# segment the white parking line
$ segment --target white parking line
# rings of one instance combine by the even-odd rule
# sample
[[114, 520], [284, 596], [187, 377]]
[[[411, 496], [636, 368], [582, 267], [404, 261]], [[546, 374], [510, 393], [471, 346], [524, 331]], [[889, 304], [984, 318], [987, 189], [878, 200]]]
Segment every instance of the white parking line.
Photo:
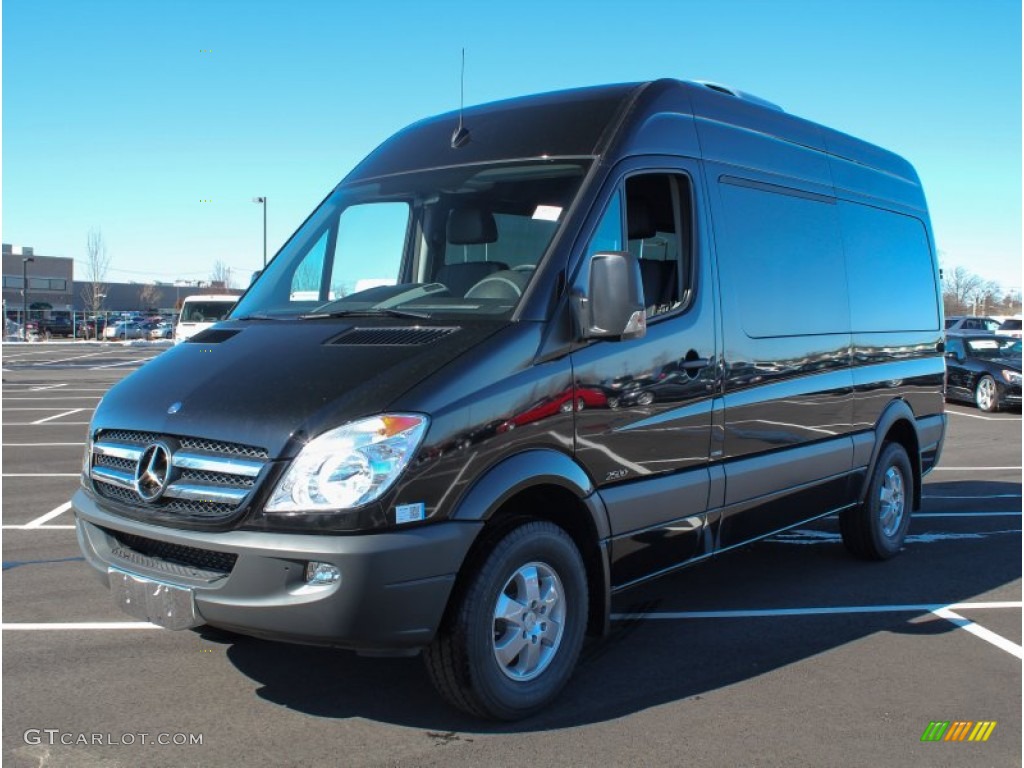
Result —
[[[77, 387], [72, 389], [64, 389], [59, 393], [53, 393], [57, 396], [51, 399], [63, 399], [63, 393], [80, 392], [106, 392], [110, 388], [101, 388]], [[68, 386], [65, 384], [37, 387], [20, 390], [12, 390], [17, 393], [22, 394], [28, 392], [44, 391], [51, 390], [57, 387], [61, 387]], [[19, 385], [6, 383], [4, 385], [4, 390], [17, 386], [29, 386], [23, 384]]]
[[0, 477], [7, 478], [43, 477], [79, 477], [81, 473], [3, 473]]
[[912, 513], [912, 520], [923, 518], [969, 517], [989, 517], [1022, 516], [1022, 511], [986, 511], [982, 512], [956, 512], [934, 513]]
[[112, 351], [102, 351], [65, 358], [61, 358], [54, 360], [48, 360], [37, 363], [40, 367], [48, 365], [51, 365], [89, 357], [109, 355]]
[[25, 524], [23, 529], [36, 529], [67, 511], [71, 508], [71, 501], [64, 503], [47, 513]]
[[962, 616], [949, 608], [945, 607], [932, 611], [933, 614], [950, 622], [964, 630], [1008, 653], [1020, 659], [1024, 659], [1024, 650], [1021, 646]]
[[34, 386], [29, 388], [28, 391], [33, 391], [31, 392], [49, 390], [66, 387], [68, 383], [61, 383], [59, 384], [48, 385], [40, 386]]
[[638, 613], [622, 613], [612, 614], [611, 619], [615, 621], [634, 620], [672, 620], [718, 618], [759, 618], [847, 614], [878, 613], [917, 613], [924, 612], [933, 613], [942, 609], [956, 610], [993, 609], [1017, 609], [1024, 608], [1024, 601], [995, 601], [989, 602], [940, 604], [905, 604], [821, 607], [708, 611], [690, 611]]
[[156, 625], [146, 622], [88, 622], [66, 623], [9, 623], [5, 622], [0, 625], [0, 631], [29, 631], [52, 630], [101, 630], [134, 629], [162, 629]]
[[47, 447], [70, 446], [83, 446], [85, 442], [79, 441], [81, 442], [54, 442], [32, 443], [3, 443], [1, 447]]
[[153, 357], [141, 358], [103, 365], [95, 366], [88, 369], [90, 370], [98, 370], [121, 366], [132, 365], [141, 365], [156, 357], [152, 356]]
[[18, 530], [22, 531], [27, 530], [35, 531], [46, 530], [75, 530], [75, 525], [40, 525], [33, 528], [30, 528], [26, 525], [9, 524], [0, 526], [0, 529], [5, 530]]
[[49, 349], [43, 349], [37, 351], [22, 353], [23, 354], [6, 355], [3, 361], [4, 363], [26, 357], [49, 354], [53, 351]]
[[84, 425], [88, 425], [90, 422], [47, 422], [7, 422], [3, 424], [4, 427], [21, 426], [34, 426], [38, 425], [59, 427], [63, 426]]
[[987, 467], [979, 467], [936, 467], [931, 470], [935, 472], [946, 471], [1002, 471], [1015, 470], [1019, 471], [1023, 468], [1019, 466]]
[[951, 410], [947, 410], [946, 413], [954, 415], [988, 421], [1009, 422], [1020, 422], [1022, 418], [1006, 417], [991, 417]]
[[936, 495], [924, 494], [922, 498], [929, 499], [942, 499], [957, 500], [980, 499], [1000, 499], [1009, 498], [1018, 499], [1022, 498], [1022, 494], [991, 494], [969, 495]]
[[77, 408], [79, 409], [74, 409], [48, 417], [31, 423], [33, 425], [38, 425], [46, 423], [62, 417], [75, 414], [85, 410], [96, 410], [92, 409]]
[[[754, 618], [770, 616], [815, 615], [861, 613], [885, 613], [890, 612], [913, 613], [926, 612], [938, 615], [942, 612], [955, 616], [953, 609], [964, 610], [987, 609], [1021, 609], [1024, 605], [1019, 601], [956, 603], [947, 605], [937, 604], [882, 605], [872, 606], [850, 606], [823, 608], [759, 610], [749, 611], [705, 611], [662, 613], [633, 613], [613, 614], [612, 621], [658, 619], [723, 618]], [[146, 622], [58, 622], [36, 623], [11, 622], [0, 625], [0, 630], [7, 631], [146, 629], [158, 629], [156, 625]], [[1008, 646], [1004, 650], [1019, 656], [1020, 647], [1000, 638]], [[994, 634], [959, 616], [958, 619], [972, 625], [984, 633]], [[943, 619], [952, 620], [945, 615], [941, 615]]]
[[35, 402], [51, 402], [72, 399], [92, 399], [96, 400], [101, 399], [102, 395], [57, 395], [48, 397], [4, 397], [3, 402], [15, 401], [24, 402], [22, 401]]

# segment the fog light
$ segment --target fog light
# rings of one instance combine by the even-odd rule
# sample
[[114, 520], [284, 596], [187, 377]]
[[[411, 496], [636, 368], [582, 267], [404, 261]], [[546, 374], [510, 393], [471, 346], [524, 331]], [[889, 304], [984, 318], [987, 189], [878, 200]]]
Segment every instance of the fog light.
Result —
[[324, 585], [333, 584], [339, 582], [341, 578], [340, 570], [332, 564], [320, 562], [309, 562], [306, 567], [305, 575], [306, 583], [312, 585]]

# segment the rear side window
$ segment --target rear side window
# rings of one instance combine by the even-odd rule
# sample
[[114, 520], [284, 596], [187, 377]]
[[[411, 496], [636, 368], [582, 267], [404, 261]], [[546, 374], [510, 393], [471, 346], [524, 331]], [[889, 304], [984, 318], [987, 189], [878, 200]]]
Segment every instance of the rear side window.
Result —
[[834, 199], [777, 186], [722, 176], [719, 186], [725, 219], [724, 226], [716, 229], [724, 290], [732, 292], [744, 331], [749, 337], [756, 338], [843, 333], [849, 333], [849, 315], [847, 279]]
[[[849, 275], [852, 331], [857, 332], [932, 330], [939, 328], [939, 316], [933, 262], [924, 226], [918, 219], [854, 203], [840, 201], [839, 208]], [[977, 325], [964, 327], [984, 328], [980, 321], [968, 321]]]

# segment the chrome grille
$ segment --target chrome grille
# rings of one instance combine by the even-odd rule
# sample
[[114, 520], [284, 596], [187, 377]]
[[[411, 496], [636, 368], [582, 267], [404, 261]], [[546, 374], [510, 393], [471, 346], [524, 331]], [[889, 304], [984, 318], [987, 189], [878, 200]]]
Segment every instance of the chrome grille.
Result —
[[[94, 488], [101, 496], [132, 507], [195, 518], [214, 519], [228, 516], [242, 507], [257, 484], [260, 473], [269, 460], [269, 453], [263, 448], [206, 439], [121, 430], [106, 430], [97, 434], [92, 449], [90, 473]], [[156, 473], [162, 480], [160, 491], [136, 482], [140, 460], [165, 455], [158, 449], [147, 453], [151, 446], [163, 446], [167, 451], [166, 461], [162, 461]]]
[[269, 454], [265, 449], [233, 443], [215, 441], [196, 438], [185, 437], [180, 439], [181, 447], [186, 450], [258, 459], [269, 459]]
[[236, 475], [219, 472], [213, 472], [187, 469], [182, 472], [181, 476], [184, 481], [204, 483], [212, 485], [228, 485], [252, 488], [255, 484], [255, 480], [250, 477], [244, 477], [240, 478]]
[[130, 459], [113, 456], [103, 455], [95, 456], [95, 465], [114, 468], [128, 472], [134, 473], [136, 462]]
[[129, 443], [148, 444], [156, 440], [160, 439], [161, 435], [154, 433], [114, 430], [107, 430], [102, 433], [102, 438], [107, 441]]

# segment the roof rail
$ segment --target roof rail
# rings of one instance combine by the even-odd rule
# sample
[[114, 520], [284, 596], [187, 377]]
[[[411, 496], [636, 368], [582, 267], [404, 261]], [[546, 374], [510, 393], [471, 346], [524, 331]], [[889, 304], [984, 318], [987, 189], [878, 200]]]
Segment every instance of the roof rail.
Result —
[[779, 105], [749, 93], [741, 91], [730, 86], [708, 81], [696, 80], [694, 83], [714, 91], [735, 97], [745, 101], [759, 105], [763, 107], [782, 112], [785, 112]]

